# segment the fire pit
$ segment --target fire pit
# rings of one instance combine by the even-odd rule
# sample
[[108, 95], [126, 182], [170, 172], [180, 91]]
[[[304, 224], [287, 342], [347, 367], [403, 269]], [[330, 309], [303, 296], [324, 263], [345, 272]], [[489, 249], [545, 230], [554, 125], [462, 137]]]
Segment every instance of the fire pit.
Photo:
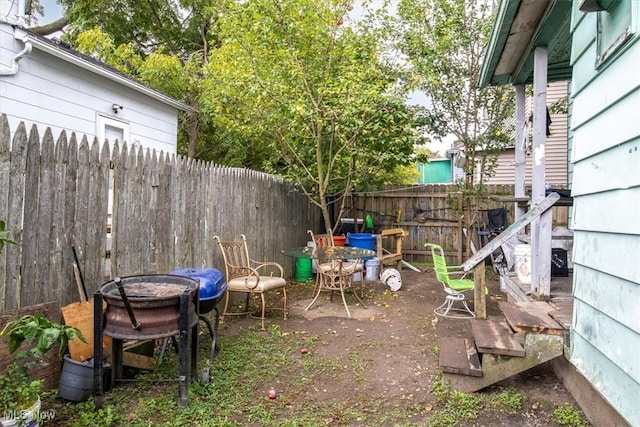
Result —
[[[112, 337], [112, 379], [114, 383], [122, 379], [123, 340], [150, 340], [176, 336], [180, 337], [179, 349], [179, 391], [178, 406], [186, 406], [188, 399], [188, 384], [197, 367], [198, 303], [198, 282], [190, 278], [173, 275], [152, 274], [117, 278], [102, 285], [94, 297], [94, 353], [96, 361], [94, 365], [94, 387], [96, 406], [102, 406], [103, 392], [102, 376], [103, 362], [102, 334]], [[106, 303], [106, 309], [103, 314], [103, 304]]]
[[[115, 279], [102, 285], [100, 289], [107, 304], [105, 315], [104, 333], [113, 338], [132, 340], [154, 339], [178, 334], [180, 319], [180, 294], [187, 293], [194, 296], [198, 283], [187, 278], [168, 275], [143, 275]], [[188, 308], [188, 316], [190, 327], [197, 321], [195, 305], [192, 301]]]

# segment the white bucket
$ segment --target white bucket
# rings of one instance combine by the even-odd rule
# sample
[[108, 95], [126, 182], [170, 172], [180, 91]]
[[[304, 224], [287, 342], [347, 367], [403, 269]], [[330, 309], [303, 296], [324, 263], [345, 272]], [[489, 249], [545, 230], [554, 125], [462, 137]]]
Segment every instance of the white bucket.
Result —
[[519, 244], [515, 246], [514, 250], [515, 262], [515, 270], [517, 274], [518, 280], [524, 284], [531, 284], [531, 249], [530, 245], [526, 244]]
[[[314, 258], [312, 261], [312, 273], [317, 273], [317, 262]], [[313, 241], [308, 241], [307, 243], [307, 247], [314, 247], [315, 245]]]
[[380, 259], [375, 257], [370, 259], [365, 262], [365, 280], [370, 281], [374, 281], [378, 279], [380, 263]]
[[380, 279], [382, 283], [389, 287], [393, 292], [398, 291], [401, 287], [402, 283], [400, 274], [398, 270], [394, 269], [384, 269], [380, 275]]
[[507, 287], [505, 279], [503, 276], [500, 276], [499, 279], [499, 287], [501, 292], [506, 293], [507, 291]]

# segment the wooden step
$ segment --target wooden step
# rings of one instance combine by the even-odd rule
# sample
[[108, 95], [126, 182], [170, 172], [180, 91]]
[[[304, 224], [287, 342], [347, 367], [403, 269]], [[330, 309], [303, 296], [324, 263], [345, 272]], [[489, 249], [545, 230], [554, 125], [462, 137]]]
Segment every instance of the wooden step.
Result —
[[514, 302], [499, 301], [499, 306], [505, 316], [507, 322], [512, 329], [517, 332], [533, 333], [555, 335], [562, 335], [564, 332], [564, 328], [548, 314], [554, 309], [548, 303], [541, 301], [512, 303]]
[[493, 320], [471, 319], [471, 326], [476, 346], [479, 352], [492, 354], [521, 357], [525, 357], [525, 351], [522, 345], [516, 338], [513, 332], [505, 322], [500, 322]]
[[525, 337], [525, 357], [518, 357], [488, 354], [484, 354], [482, 360], [482, 377], [476, 377], [452, 373], [443, 371], [442, 380], [449, 383], [453, 389], [466, 392], [475, 392], [540, 364], [561, 356], [563, 352], [563, 340], [561, 336], [553, 335], [528, 333]]
[[477, 350], [473, 340], [469, 338], [462, 338], [442, 337], [439, 343], [440, 347], [439, 362], [440, 368], [443, 372], [478, 377], [482, 377], [482, 370]]

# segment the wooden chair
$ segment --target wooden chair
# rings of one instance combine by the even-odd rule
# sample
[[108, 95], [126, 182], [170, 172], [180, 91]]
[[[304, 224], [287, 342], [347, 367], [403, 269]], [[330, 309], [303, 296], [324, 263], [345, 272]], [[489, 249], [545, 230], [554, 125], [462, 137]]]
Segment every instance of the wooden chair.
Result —
[[[383, 266], [386, 264], [395, 263], [397, 271], [401, 269], [403, 259], [402, 248], [402, 240], [406, 235], [405, 231], [400, 228], [393, 228], [393, 229], [380, 230], [380, 234], [376, 235], [376, 246], [377, 258], [380, 259], [380, 265]], [[383, 241], [393, 239], [393, 251], [389, 251], [383, 248]]]
[[[287, 306], [286, 283], [283, 266], [275, 262], [262, 262], [253, 260], [249, 256], [245, 235], [242, 234], [240, 240], [227, 242], [222, 241], [217, 235], [213, 238], [217, 242], [222, 253], [225, 265], [227, 289], [222, 319], [227, 315], [242, 315], [253, 314], [249, 309], [249, 297], [254, 294], [260, 295], [262, 305], [260, 318], [263, 331], [266, 308], [265, 293], [282, 289], [283, 299], [283, 318], [287, 320]], [[243, 312], [228, 312], [228, 306], [231, 292], [238, 292], [246, 294], [245, 308]]]

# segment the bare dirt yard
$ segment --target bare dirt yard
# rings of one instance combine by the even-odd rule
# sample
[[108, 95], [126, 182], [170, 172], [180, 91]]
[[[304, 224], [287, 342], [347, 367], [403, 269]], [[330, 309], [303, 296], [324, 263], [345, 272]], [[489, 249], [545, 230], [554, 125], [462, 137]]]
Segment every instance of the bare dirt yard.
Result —
[[[389, 409], [410, 411], [409, 425], [508, 426], [588, 425], [573, 398], [548, 365], [544, 364], [476, 393], [482, 402], [476, 418], [464, 419], [465, 397], [453, 396], [462, 401], [448, 406], [453, 401], [451, 394], [444, 394], [440, 384], [438, 344], [440, 337], [472, 337], [469, 320], [446, 319], [434, 315], [433, 310], [444, 301], [444, 291], [432, 272], [415, 272], [405, 268], [401, 270], [402, 287], [394, 293], [379, 281], [367, 282], [364, 297], [367, 308], [362, 307], [351, 295], [346, 296], [353, 317], [348, 317], [339, 294], [334, 294], [331, 302], [327, 292], [308, 310], [304, 310], [311, 300], [312, 282], [290, 292], [290, 315], [286, 322], [275, 316], [267, 322], [279, 324], [285, 333], [303, 334], [315, 338], [314, 357], [324, 358], [347, 368], [338, 375], [317, 376], [305, 389], [304, 393], [288, 397], [290, 405], [297, 407], [297, 402], [312, 401], [322, 406], [337, 404], [353, 408], [366, 407], [366, 402], [383, 397], [389, 406], [377, 408], [382, 413]], [[490, 319], [500, 315], [497, 301], [507, 298], [500, 291], [497, 281], [488, 281], [487, 311]], [[255, 319], [234, 319], [224, 324], [222, 333], [226, 335], [238, 334], [254, 323]], [[280, 377], [275, 387], [286, 396], [296, 378]], [[338, 417], [326, 420], [326, 425], [372, 425], [368, 422], [344, 422]], [[583, 421], [575, 422], [573, 415], [562, 412], [571, 404]], [[513, 409], [514, 400], [520, 402], [519, 408]], [[559, 407], [561, 414], [559, 418], [553, 414]], [[442, 416], [443, 411], [452, 412]]]
[[[79, 404], [65, 403], [53, 395], [44, 400], [43, 407], [56, 414], [55, 420], [45, 425], [75, 426], [276, 426], [280, 427], [335, 426], [435, 426], [589, 426], [572, 397], [548, 365], [542, 365], [474, 393], [457, 393], [442, 383], [439, 365], [439, 338], [444, 337], [471, 337], [470, 321], [438, 318], [432, 311], [444, 300], [444, 291], [432, 272], [416, 272], [406, 269], [401, 270], [402, 287], [394, 293], [379, 281], [368, 281], [362, 296], [367, 308], [357, 304], [352, 294], [346, 297], [353, 317], [348, 317], [339, 294], [324, 293], [312, 308], [306, 310], [313, 293], [314, 282], [292, 283], [288, 286], [289, 318], [284, 320], [280, 311], [270, 311], [265, 330], [260, 330], [260, 321], [250, 317], [227, 317], [218, 330], [219, 351], [211, 367], [211, 382], [205, 385], [194, 382], [190, 388], [189, 405], [185, 408], [176, 408], [176, 383], [131, 382], [115, 387], [106, 394], [106, 408], [97, 412], [90, 401]], [[489, 281], [488, 317], [499, 316], [498, 301], [505, 298], [496, 281]], [[176, 355], [168, 351], [163, 363], [149, 374], [176, 378]], [[210, 340], [204, 335], [200, 345], [200, 364], [205, 363], [210, 350]], [[269, 300], [269, 307], [280, 306], [280, 301]]]

